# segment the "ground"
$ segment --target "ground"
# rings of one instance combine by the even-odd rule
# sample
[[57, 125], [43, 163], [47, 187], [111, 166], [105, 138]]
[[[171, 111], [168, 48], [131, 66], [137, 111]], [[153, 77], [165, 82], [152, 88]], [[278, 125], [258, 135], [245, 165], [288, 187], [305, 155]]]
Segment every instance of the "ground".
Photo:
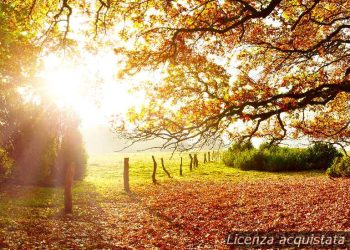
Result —
[[164, 157], [165, 164], [173, 178], [169, 179], [159, 165], [158, 170], [158, 184], [154, 185], [151, 180], [152, 164], [151, 153], [126, 155], [130, 158], [130, 178], [131, 194], [126, 194], [123, 190], [123, 158], [126, 154], [115, 154], [107, 156], [90, 157], [86, 179], [76, 183], [74, 189], [74, 215], [63, 215], [63, 189], [53, 188], [7, 185], [0, 188], [0, 248], [11, 249], [129, 249], [174, 249], [175, 245], [179, 249], [228, 249], [224, 242], [228, 233], [237, 230], [283, 231], [310, 231], [315, 230], [338, 231], [350, 231], [350, 179], [331, 180], [322, 172], [267, 173], [253, 171], [243, 172], [217, 162], [204, 164], [200, 162], [199, 168], [189, 171], [187, 154], [182, 156], [184, 160], [184, 177], [179, 176], [180, 155], [176, 154], [170, 161], [168, 153], [154, 153], [160, 166], [160, 157]]

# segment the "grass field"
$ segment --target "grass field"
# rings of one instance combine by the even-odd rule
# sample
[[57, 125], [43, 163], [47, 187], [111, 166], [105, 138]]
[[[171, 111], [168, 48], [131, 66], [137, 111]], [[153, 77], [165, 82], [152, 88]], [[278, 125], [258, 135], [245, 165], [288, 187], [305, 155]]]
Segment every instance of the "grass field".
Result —
[[[269, 231], [292, 230], [302, 231], [319, 230], [350, 230], [350, 183], [348, 179], [331, 180], [323, 172], [270, 173], [251, 171], [245, 172], [224, 166], [222, 163], [215, 162], [204, 164], [201, 156], [199, 167], [190, 172], [188, 167], [189, 159], [188, 154], [182, 155], [184, 160], [183, 177], [179, 176], [180, 154], [175, 154], [171, 160], [169, 153], [154, 153], [158, 162], [157, 180], [160, 184], [154, 185], [151, 179], [153, 165], [150, 153], [136, 153], [132, 154], [115, 154], [90, 157], [87, 175], [84, 181], [76, 182], [74, 189], [74, 215], [65, 215], [61, 213], [63, 206], [63, 190], [59, 188], [51, 188], [7, 185], [0, 188], [0, 248], [15, 249], [150, 249], [173, 249], [175, 246], [180, 249], [225, 249], [224, 239], [228, 232], [236, 230], [256, 230]], [[130, 180], [131, 194], [126, 194], [123, 190], [123, 159], [126, 156], [130, 158]], [[160, 157], [164, 158], [166, 166], [173, 178], [169, 179], [161, 168]]]

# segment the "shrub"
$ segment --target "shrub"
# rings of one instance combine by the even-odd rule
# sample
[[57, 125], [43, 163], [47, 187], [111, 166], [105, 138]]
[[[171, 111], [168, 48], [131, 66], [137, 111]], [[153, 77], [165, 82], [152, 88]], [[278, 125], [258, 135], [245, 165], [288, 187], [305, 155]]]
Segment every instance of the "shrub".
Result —
[[281, 147], [267, 144], [263, 144], [257, 149], [246, 147], [242, 147], [235, 145], [230, 148], [224, 153], [223, 158], [224, 163], [228, 166], [232, 166], [244, 170], [252, 170], [269, 171], [273, 172], [278, 171], [296, 171], [316, 169], [326, 169], [333, 161], [337, 156], [341, 155], [333, 145], [318, 143], [308, 148], [297, 148]]
[[256, 170], [273, 171], [293, 171], [304, 170], [304, 164], [307, 154], [305, 149], [294, 148], [280, 147], [275, 146], [272, 148], [263, 150], [264, 154], [265, 162], [263, 169], [258, 169]]
[[229, 148], [227, 151], [223, 152], [222, 159], [225, 165], [228, 166], [232, 166], [230, 167], [234, 166], [234, 161], [237, 156], [238, 154], [239, 156], [239, 153], [231, 151]]
[[55, 179], [54, 177], [55, 185], [60, 185], [64, 183], [66, 169], [69, 164], [74, 163], [75, 168], [74, 175], [74, 180], [81, 180], [85, 177], [87, 162], [87, 155], [81, 133], [80, 133], [79, 129], [71, 129], [68, 134], [63, 137], [62, 142], [59, 149], [57, 159], [55, 163], [54, 173]]
[[86, 170], [87, 160], [87, 156], [84, 145], [83, 139], [79, 129], [71, 129], [71, 130], [68, 135], [63, 138], [62, 147], [62, 151], [64, 159], [64, 163], [65, 167], [72, 162], [76, 163], [75, 164], [75, 174], [74, 178], [80, 180], [84, 178]]
[[259, 146], [259, 150], [265, 150], [265, 149], [267, 150], [274, 151], [279, 149], [280, 147], [274, 144], [272, 144], [265, 142], [267, 143], [263, 143]]
[[75, 179], [77, 180], [81, 180], [85, 177], [87, 164], [87, 160], [88, 156], [84, 146], [84, 144], [82, 141], [77, 145], [78, 147], [76, 157], [75, 156], [76, 162]]
[[308, 148], [308, 155], [307, 164], [310, 164], [309, 168], [312, 169], [317, 169], [326, 170], [332, 164], [335, 159], [336, 158], [342, 156], [342, 154], [331, 144], [329, 144], [318, 142], [312, 146]]
[[52, 139], [48, 141], [42, 153], [41, 151], [39, 167], [37, 171], [37, 177], [36, 184], [49, 185], [51, 185], [53, 181], [54, 176], [54, 172], [55, 162], [57, 158], [58, 154], [59, 146], [59, 142], [56, 138], [52, 138]]
[[253, 144], [249, 141], [246, 142], [236, 143], [232, 145], [230, 145], [232, 146], [228, 149], [234, 152], [238, 151], [242, 151], [254, 149], [254, 148]]
[[12, 171], [14, 163], [14, 161], [9, 157], [7, 151], [2, 148], [0, 148], [0, 182], [4, 180], [9, 177]]
[[[232, 145], [228, 149], [228, 150], [223, 153], [223, 161], [225, 165], [230, 166], [234, 166], [234, 161], [238, 161], [236, 158], [239, 157], [240, 153], [241, 153], [248, 150], [253, 150], [254, 148], [251, 142], [249, 140], [248, 142], [240, 143], [236, 143]], [[238, 164], [237, 162], [235, 163]]]
[[332, 165], [332, 166], [327, 169], [327, 174], [332, 177], [350, 177], [350, 157], [337, 157]]
[[232, 165], [233, 166], [242, 170], [252, 170], [257, 168], [261, 168], [265, 165], [263, 156], [262, 151], [260, 151], [256, 149], [252, 149], [250, 150], [245, 150], [241, 152], [236, 154], [236, 156], [233, 160]]

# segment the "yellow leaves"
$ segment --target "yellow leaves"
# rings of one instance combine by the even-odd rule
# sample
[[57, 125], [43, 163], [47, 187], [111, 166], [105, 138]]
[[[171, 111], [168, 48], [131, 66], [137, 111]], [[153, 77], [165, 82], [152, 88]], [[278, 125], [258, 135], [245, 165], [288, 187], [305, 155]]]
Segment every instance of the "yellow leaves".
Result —
[[143, 24], [144, 23], [140, 22], [135, 21], [134, 23], [133, 21], [133, 27], [137, 29], [141, 28]]
[[[206, 124], [200, 123], [218, 114], [225, 108], [229, 109], [230, 105], [241, 105], [247, 102], [262, 102], [279, 94], [290, 93], [294, 94], [303, 93], [324, 84], [341, 82], [344, 72], [344, 65], [348, 65], [344, 53], [344, 47], [330, 41], [340, 38], [336, 36], [323, 44], [325, 38], [332, 33], [338, 24], [334, 19], [341, 17], [346, 11], [339, 7], [342, 2], [336, 1], [320, 1], [315, 4], [314, 9], [310, 9], [315, 2], [297, 0], [283, 1], [265, 18], [247, 18], [253, 11], [243, 10], [243, 4], [233, 1], [199, 1], [172, 1], [166, 5], [150, 1], [151, 8], [139, 7], [129, 8], [131, 19], [134, 23], [134, 31], [129, 34], [129, 41], [134, 44], [123, 51], [128, 61], [127, 67], [138, 70], [145, 69], [158, 69], [167, 64], [164, 79], [155, 85], [144, 84], [140, 86], [147, 91], [147, 98], [153, 101], [144, 106], [151, 113], [141, 112], [132, 115], [131, 120], [143, 123], [156, 130], [167, 129], [175, 130], [172, 124], [161, 121], [164, 116], [179, 124]], [[258, 106], [251, 105], [245, 112], [247, 117], [277, 109], [288, 112], [297, 108], [298, 101], [286, 98]], [[248, 3], [259, 10], [266, 8], [268, 3]], [[241, 114], [234, 114], [226, 120], [237, 118]], [[322, 25], [317, 22], [329, 22], [335, 25]], [[138, 42], [132, 40], [131, 36], [138, 36]], [[308, 109], [319, 110], [318, 106]], [[322, 96], [313, 100], [323, 100]], [[342, 112], [346, 112], [346, 108], [342, 106]], [[238, 22], [247, 19], [243, 24]], [[261, 66], [261, 70], [253, 71]], [[322, 112], [323, 118], [328, 119]], [[296, 27], [292, 28], [297, 21]]]
[[282, 14], [282, 16], [287, 22], [291, 19], [289, 13], [288, 13], [284, 11]]
[[136, 115], [135, 108], [133, 107], [129, 109], [127, 115], [128, 115], [128, 119], [130, 123], [134, 123], [135, 122], [137, 117]]
[[330, 2], [325, 2], [324, 6], [322, 7], [326, 10], [332, 12], [332, 11], [336, 11], [338, 7], [334, 4]]

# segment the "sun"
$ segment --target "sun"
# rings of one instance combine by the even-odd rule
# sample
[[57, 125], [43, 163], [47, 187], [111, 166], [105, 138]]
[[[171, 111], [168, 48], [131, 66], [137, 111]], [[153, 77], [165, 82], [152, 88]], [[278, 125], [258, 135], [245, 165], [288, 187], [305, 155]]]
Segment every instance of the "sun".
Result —
[[79, 102], [82, 96], [81, 95], [82, 88], [83, 88], [81, 76], [73, 69], [69, 69], [64, 67], [61, 67], [54, 71], [46, 72], [45, 81], [47, 94], [51, 97], [58, 106], [63, 107], [65, 106], [76, 107]]
[[59, 56], [51, 55], [44, 59], [44, 69], [40, 75], [43, 80], [43, 91], [47, 97], [51, 99], [59, 108], [70, 109], [79, 115], [82, 123], [82, 127], [92, 127], [96, 125], [107, 124], [113, 115], [118, 114], [125, 115], [130, 107], [138, 107], [142, 105], [144, 97], [141, 93], [136, 93], [130, 94], [128, 82], [123, 82], [116, 78], [117, 69], [115, 59], [110, 54], [100, 55], [85, 55], [79, 62], [63, 61]]

